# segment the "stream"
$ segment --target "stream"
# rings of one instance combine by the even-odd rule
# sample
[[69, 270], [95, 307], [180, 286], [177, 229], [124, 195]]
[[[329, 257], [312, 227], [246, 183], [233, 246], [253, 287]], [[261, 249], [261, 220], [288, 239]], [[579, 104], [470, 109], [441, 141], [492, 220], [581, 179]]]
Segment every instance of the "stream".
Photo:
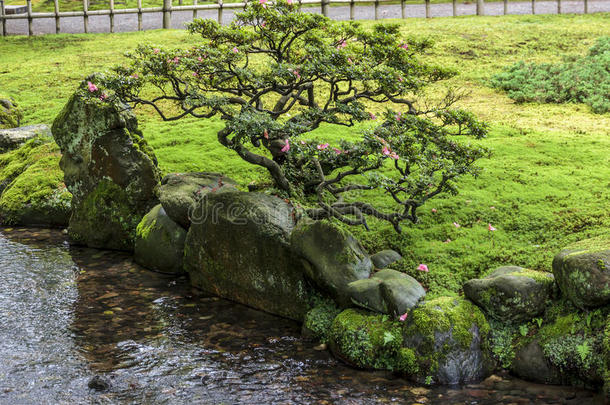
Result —
[[[597, 394], [576, 388], [537, 385], [503, 375], [495, 375], [478, 384], [461, 387], [421, 387], [386, 372], [372, 372], [353, 369], [334, 359], [328, 351], [314, 351], [315, 343], [300, 338], [300, 324], [202, 293], [190, 287], [187, 280], [150, 272], [140, 267], [125, 253], [69, 246], [61, 231], [51, 230], [0, 228], [0, 404], [366, 404], [389, 403], [453, 404], [603, 404], [604, 400]], [[91, 379], [96, 376], [109, 385], [104, 389], [89, 388]]]

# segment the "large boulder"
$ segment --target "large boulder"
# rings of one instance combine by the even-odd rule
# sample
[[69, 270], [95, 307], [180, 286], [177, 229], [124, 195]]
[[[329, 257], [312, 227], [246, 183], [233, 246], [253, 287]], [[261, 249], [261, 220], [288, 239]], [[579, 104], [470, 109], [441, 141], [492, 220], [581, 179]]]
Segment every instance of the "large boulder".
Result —
[[558, 369], [551, 364], [546, 358], [542, 347], [536, 338], [517, 350], [511, 365], [511, 373], [525, 380], [546, 384], [562, 384], [562, 376]]
[[196, 211], [198, 220], [193, 222], [188, 231], [185, 248], [185, 268], [188, 272], [193, 285], [206, 291], [270, 313], [301, 321], [309, 309], [313, 291], [305, 280], [303, 264], [290, 248], [290, 235], [296, 225], [296, 211], [292, 206], [280, 198], [264, 194], [241, 192], [222, 193], [210, 192], [205, 199], [198, 201]]
[[370, 258], [358, 240], [350, 233], [326, 220], [318, 221], [302, 220], [292, 233], [291, 244], [295, 253], [302, 258], [307, 276], [319, 288], [325, 292], [342, 305], [347, 306], [351, 305], [351, 299], [348, 284], [357, 280], [369, 278], [373, 267]]
[[17, 105], [13, 99], [3, 98], [0, 97], [0, 129], [14, 128], [19, 126], [22, 118], [23, 120], [23, 113]]
[[418, 281], [412, 277], [403, 273], [390, 269], [385, 269], [375, 273], [371, 278], [358, 280], [348, 284], [348, 293], [352, 303], [360, 307], [374, 311], [395, 316], [399, 316], [404, 314], [417, 305], [419, 301], [425, 297], [426, 293], [424, 289]]
[[149, 269], [165, 273], [179, 274], [184, 272], [183, 263], [184, 248], [186, 236], [186, 231], [169, 217], [161, 205], [159, 204], [146, 214], [136, 229], [136, 236], [134, 252], [134, 258], [135, 262]]
[[198, 200], [202, 199], [209, 191], [218, 192], [237, 191], [236, 182], [229, 178], [217, 173], [211, 173], [197, 172], [195, 173], [172, 173], [167, 175], [162, 179], [159, 191], [159, 199], [165, 211], [169, 217], [182, 226], [187, 229], [191, 223], [191, 216]]
[[404, 346], [411, 348], [415, 351], [418, 365], [418, 373], [412, 377], [419, 383], [434, 383], [454, 385], [468, 383], [480, 380], [488, 374], [492, 369], [488, 346], [488, 337], [490, 328], [482, 312], [473, 304], [469, 301], [461, 298], [447, 297], [441, 297], [424, 302], [410, 312], [403, 331], [404, 339]]
[[51, 130], [47, 125], [43, 124], [33, 125], [8, 129], [0, 129], [0, 153], [4, 153], [20, 147], [29, 140], [39, 137], [51, 137]]
[[599, 307], [610, 304], [610, 238], [603, 237], [579, 242], [565, 249], [555, 256], [552, 266], [554, 275], [561, 290], [575, 305], [582, 309]]
[[133, 250], [136, 227], [142, 218], [157, 202], [155, 190], [159, 183], [159, 175], [155, 157], [138, 127], [136, 117], [127, 106], [90, 96], [83, 85], [80, 90], [73, 95], [56, 119], [52, 128], [53, 135], [63, 154], [60, 164], [64, 172], [65, 184], [73, 196], [73, 210], [68, 230], [72, 241], [92, 247], [125, 250]]
[[0, 222], [9, 225], [39, 226], [46, 227], [63, 227], [67, 226], [71, 211], [71, 195], [66, 188], [63, 182], [63, 174], [59, 166], [61, 155], [58, 147], [51, 137], [38, 137], [26, 142], [22, 147], [0, 155]]
[[555, 284], [553, 274], [549, 273], [530, 270], [515, 266], [505, 266], [497, 269], [483, 279], [474, 279], [467, 282], [463, 287], [465, 296], [477, 304], [490, 316], [500, 321], [516, 324], [524, 323], [543, 313], [548, 303], [554, 297]]
[[370, 257], [373, 264], [376, 269], [383, 269], [395, 262], [402, 259], [402, 256], [397, 252], [391, 249], [387, 249], [379, 252], [375, 254]]

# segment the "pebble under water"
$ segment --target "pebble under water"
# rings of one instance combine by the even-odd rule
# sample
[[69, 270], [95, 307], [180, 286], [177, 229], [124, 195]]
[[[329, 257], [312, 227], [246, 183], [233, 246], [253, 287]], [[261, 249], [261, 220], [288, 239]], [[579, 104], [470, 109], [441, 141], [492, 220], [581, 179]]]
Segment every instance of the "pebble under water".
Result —
[[479, 384], [462, 387], [420, 387], [389, 373], [361, 371], [345, 366], [326, 351], [314, 351], [316, 343], [301, 339], [299, 324], [228, 301], [206, 295], [190, 287], [187, 280], [154, 273], [140, 267], [125, 253], [69, 246], [60, 231], [0, 228], [0, 404], [358, 404], [391, 403], [448, 404], [603, 404], [604, 400], [597, 394], [576, 388], [538, 385], [497, 374]]

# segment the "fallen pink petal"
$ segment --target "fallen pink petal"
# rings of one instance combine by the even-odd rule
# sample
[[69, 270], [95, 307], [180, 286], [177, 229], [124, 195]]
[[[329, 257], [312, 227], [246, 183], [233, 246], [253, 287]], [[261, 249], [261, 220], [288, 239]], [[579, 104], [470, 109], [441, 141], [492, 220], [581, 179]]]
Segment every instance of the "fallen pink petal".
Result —
[[461, 226], [459, 223], [455, 222], [453, 222], [453, 226], [457, 228], [460, 228]]
[[407, 312], [403, 314], [399, 317], [399, 321], [403, 322], [407, 319], [408, 315], [408, 312]]
[[417, 268], [417, 270], [425, 272], [429, 272], [429, 269], [427, 265], [425, 264], [420, 264]]
[[494, 227], [490, 224], [488, 224], [488, 230], [494, 232], [492, 231], [496, 231], [496, 228]]

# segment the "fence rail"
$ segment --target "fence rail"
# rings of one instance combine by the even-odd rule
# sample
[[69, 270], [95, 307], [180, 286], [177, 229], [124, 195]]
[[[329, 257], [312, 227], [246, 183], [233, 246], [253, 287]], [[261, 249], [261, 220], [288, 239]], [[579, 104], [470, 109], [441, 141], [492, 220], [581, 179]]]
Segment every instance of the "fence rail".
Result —
[[[112, 34], [115, 30], [114, 16], [118, 15], [137, 14], [137, 31], [143, 30], [143, 14], [152, 13], [162, 13], [162, 27], [166, 29], [171, 28], [172, 12], [192, 11], [193, 18], [197, 18], [197, 12], [207, 10], [218, 10], [217, 19], [219, 23], [223, 24], [223, 9], [244, 9], [246, 2], [232, 3], [225, 3], [221, 0], [211, 4], [197, 4], [197, 0], [193, 0], [193, 5], [181, 5], [183, 0], [179, 0], [180, 5], [174, 6], [171, 0], [163, 0], [163, 7], [142, 7], [142, 0], [137, 0], [137, 8], [115, 8], [113, 0], [109, 0], [109, 8], [104, 10], [89, 10], [89, 0], [83, 0], [83, 11], [60, 11], [59, 0], [54, 0], [54, 12], [32, 12], [32, 5], [31, 0], [26, 0], [27, 13], [23, 14], [7, 14], [5, 0], [0, 0], [0, 21], [2, 36], [7, 36], [7, 22], [11, 20], [27, 20], [28, 30], [28, 35], [34, 35], [33, 26], [33, 19], [51, 18], [55, 20], [55, 33], [61, 33], [61, 18], [72, 17], [83, 17], [83, 28], [85, 33], [89, 33], [89, 16], [108, 16], [109, 30]], [[380, 17], [379, 9], [382, 4], [397, 4], [396, 0], [296, 0], [299, 6], [319, 6], [322, 14], [328, 16], [330, 5], [349, 5], [349, 11], [350, 19], [355, 19], [355, 8], [357, 4], [362, 3], [372, 4], [374, 8], [374, 17], [377, 21]], [[485, 15], [485, 0], [476, 0], [476, 15]], [[423, 0], [420, 4], [424, 5], [426, 18], [431, 18], [431, 0]], [[563, 12], [562, 3], [567, 0], [550, 0], [556, 3], [556, 11], [559, 15]], [[402, 19], [406, 17], [406, 0], [399, 0]], [[452, 16], [458, 16], [458, 0], [452, 0]], [[581, 0], [584, 14], [589, 13], [589, 0]], [[503, 14], [508, 14], [508, 8], [509, 0], [503, 0]], [[531, 0], [531, 14], [535, 14], [537, 0]]]

